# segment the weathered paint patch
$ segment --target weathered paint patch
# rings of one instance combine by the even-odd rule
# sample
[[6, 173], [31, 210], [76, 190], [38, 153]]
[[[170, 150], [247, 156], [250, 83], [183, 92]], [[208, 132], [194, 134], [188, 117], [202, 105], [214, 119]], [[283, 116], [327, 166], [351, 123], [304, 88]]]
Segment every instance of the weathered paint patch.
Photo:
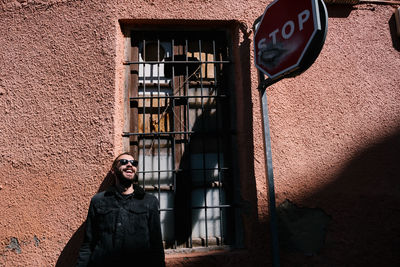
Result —
[[12, 237], [10, 241], [10, 244], [5, 248], [12, 250], [13, 250], [18, 254], [20, 254], [22, 252], [21, 249], [18, 239], [14, 237]]
[[40, 240], [35, 234], [33, 238], [34, 239], [34, 243], [35, 247], [38, 247], [40, 242]]

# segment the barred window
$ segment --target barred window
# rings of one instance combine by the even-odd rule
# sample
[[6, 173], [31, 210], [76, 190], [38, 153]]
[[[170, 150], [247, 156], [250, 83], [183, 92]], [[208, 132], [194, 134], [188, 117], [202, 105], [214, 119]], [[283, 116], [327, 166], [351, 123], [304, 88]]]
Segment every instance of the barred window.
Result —
[[165, 248], [173, 248], [222, 246], [234, 244], [235, 220], [234, 189], [235, 185], [231, 166], [234, 155], [232, 148], [232, 115], [231, 90], [231, 57], [226, 33], [222, 31], [160, 31], [130, 30], [128, 34], [130, 42], [125, 64], [129, 67], [128, 102], [126, 131], [123, 136], [128, 140], [129, 150], [135, 154], [139, 161], [138, 181], [148, 193], [154, 194], [159, 200], [163, 239]]

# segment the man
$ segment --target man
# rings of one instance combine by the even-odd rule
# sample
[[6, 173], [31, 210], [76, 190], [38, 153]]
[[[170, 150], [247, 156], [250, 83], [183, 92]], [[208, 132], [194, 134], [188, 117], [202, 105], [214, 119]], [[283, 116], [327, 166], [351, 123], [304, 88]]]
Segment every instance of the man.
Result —
[[79, 252], [79, 256], [77, 266], [117, 266], [165, 266], [164, 253], [162, 243], [160, 221], [157, 198], [144, 192], [144, 190], [137, 184], [136, 175], [138, 163], [130, 153], [122, 153], [114, 160], [110, 172], [115, 178], [115, 185], [106, 190], [95, 195], [91, 200], [86, 223], [86, 227], [84, 241]]

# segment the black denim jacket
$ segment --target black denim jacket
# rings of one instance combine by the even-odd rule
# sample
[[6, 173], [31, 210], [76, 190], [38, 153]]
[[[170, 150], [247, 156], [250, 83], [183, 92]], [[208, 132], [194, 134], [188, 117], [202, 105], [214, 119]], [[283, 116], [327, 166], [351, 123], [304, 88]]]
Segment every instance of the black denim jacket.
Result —
[[144, 192], [140, 186], [134, 185], [135, 193], [127, 198], [123, 196], [113, 187], [106, 191], [96, 194], [91, 201], [86, 222], [86, 227], [84, 241], [79, 252], [79, 256], [77, 266], [143, 266], [165, 266], [164, 253], [162, 242], [159, 211], [157, 198]]

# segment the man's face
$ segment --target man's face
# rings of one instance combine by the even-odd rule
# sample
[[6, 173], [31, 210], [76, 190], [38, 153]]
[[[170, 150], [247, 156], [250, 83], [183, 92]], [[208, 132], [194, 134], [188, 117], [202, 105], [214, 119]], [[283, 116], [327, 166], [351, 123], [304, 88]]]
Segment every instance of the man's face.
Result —
[[[119, 161], [116, 166], [114, 172], [115, 170], [115, 174], [120, 180], [121, 178], [124, 179], [129, 180], [133, 182], [135, 175], [137, 171], [137, 167], [133, 166], [131, 162], [128, 161], [130, 160], [134, 160], [134, 158], [132, 156], [128, 155], [123, 155], [118, 158]], [[121, 160], [125, 160], [123, 159], [127, 160], [125, 162], [121, 162]], [[127, 164], [122, 164], [125, 163]]]

